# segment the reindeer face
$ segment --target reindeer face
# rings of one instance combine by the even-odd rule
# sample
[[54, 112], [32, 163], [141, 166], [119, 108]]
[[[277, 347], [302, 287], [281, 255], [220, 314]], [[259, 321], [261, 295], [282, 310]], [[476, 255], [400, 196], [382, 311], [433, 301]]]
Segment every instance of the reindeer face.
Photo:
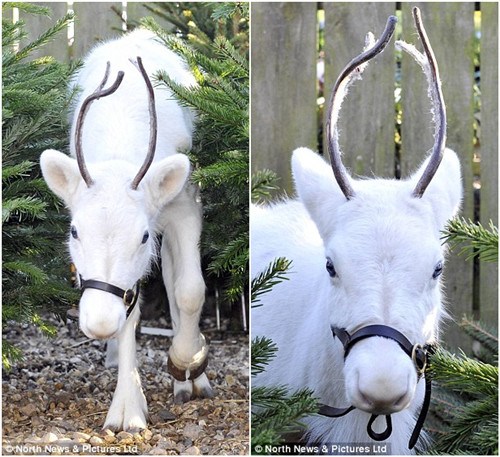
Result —
[[[83, 186], [71, 209], [72, 215], [69, 240], [69, 247], [72, 260], [82, 280], [94, 280], [113, 285], [124, 290], [131, 289], [146, 274], [154, 252], [154, 218], [148, 214], [144, 191], [132, 191], [127, 185], [127, 179], [122, 176], [120, 180], [116, 175], [117, 167], [115, 163], [114, 169], [115, 177], [106, 179], [106, 181], [96, 180], [96, 184], [90, 188]], [[102, 290], [85, 288], [80, 301], [80, 327], [85, 334], [92, 338], [108, 338], [118, 333], [125, 321], [125, 306], [123, 298]]]
[[[355, 198], [341, 206], [333, 217], [343, 223], [336, 226], [331, 236], [325, 242], [325, 272], [329, 279], [332, 302], [330, 321], [333, 326], [344, 328], [351, 334], [368, 325], [381, 324], [398, 330], [413, 343], [435, 341], [437, 337], [438, 323], [442, 313], [439, 282], [443, 261], [443, 255], [438, 233], [428, 222], [426, 212], [414, 205], [410, 195], [406, 200], [398, 195], [399, 186], [392, 186], [386, 181], [385, 197], [373, 198], [374, 188], [366, 195], [359, 189]], [[376, 414], [390, 414], [406, 408], [413, 398], [418, 379], [414, 363], [395, 341], [381, 337], [372, 337], [355, 344], [345, 360], [344, 371], [346, 381], [346, 394], [348, 402], [359, 409]]]
[[[443, 313], [439, 282], [443, 264], [443, 250], [440, 239], [440, 231], [457, 210], [461, 199], [461, 185], [458, 159], [452, 151], [446, 150], [440, 167], [421, 198], [413, 196], [413, 189], [428, 164], [424, 164], [409, 181], [370, 180], [349, 182], [354, 194], [348, 201], [335, 181], [330, 166], [317, 155], [305, 149], [294, 151], [292, 165], [298, 195], [316, 224], [325, 247], [324, 273], [328, 286], [327, 300], [330, 304], [330, 321], [332, 326], [343, 328], [352, 333], [368, 325], [386, 325], [399, 331], [413, 343], [426, 343], [436, 340], [439, 320]], [[370, 337], [354, 345], [344, 363], [347, 400], [355, 407], [374, 414], [389, 414], [407, 408], [414, 396], [418, 378], [414, 363], [395, 341], [381, 337]], [[343, 346], [338, 342], [333, 342], [341, 352]]]
[[[133, 288], [136, 283], [147, 271], [154, 253], [154, 237], [156, 217], [182, 189], [189, 175], [189, 162], [186, 156], [177, 154], [153, 164], [148, 173], [136, 190], [130, 187], [137, 167], [122, 161], [111, 161], [92, 165], [89, 169], [93, 177], [93, 183], [89, 188], [81, 177], [76, 160], [56, 151], [49, 150], [42, 153], [41, 164], [44, 177], [52, 191], [64, 200], [72, 214], [69, 241], [71, 257], [82, 279], [102, 281], [125, 290]], [[105, 291], [93, 289], [85, 289], [80, 302], [80, 325], [85, 334], [92, 338], [110, 338], [120, 331], [125, 321], [125, 307], [122, 299]]]

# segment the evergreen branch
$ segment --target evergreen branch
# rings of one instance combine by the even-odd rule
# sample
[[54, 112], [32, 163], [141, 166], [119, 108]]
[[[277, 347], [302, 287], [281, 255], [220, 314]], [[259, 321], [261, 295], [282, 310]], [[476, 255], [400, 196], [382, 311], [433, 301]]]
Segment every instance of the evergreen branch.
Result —
[[273, 192], [277, 191], [279, 188], [277, 182], [279, 178], [275, 172], [271, 170], [266, 169], [264, 170], [260, 170], [252, 175], [251, 185], [252, 185], [251, 193], [252, 197], [252, 202], [257, 203], [262, 203], [269, 200]]
[[2, 337], [2, 364], [4, 369], [8, 371], [12, 368], [12, 364], [19, 361], [23, 359], [22, 351], [18, 348], [13, 345], [8, 341]]
[[224, 154], [225, 156], [219, 162], [195, 170], [192, 174], [192, 178], [195, 182], [200, 184], [204, 187], [209, 186], [218, 186], [223, 185], [237, 188], [248, 186], [248, 156], [241, 154], [237, 151], [231, 151]]
[[20, 259], [19, 260], [4, 262], [3, 265], [4, 273], [8, 275], [14, 274], [18, 276], [22, 276], [25, 278], [25, 282], [32, 282], [35, 286], [40, 285], [46, 284], [49, 278], [47, 274], [39, 267], [35, 265], [31, 262]]
[[2, 5], [2, 9], [9, 8], [16, 8], [26, 13], [31, 14], [40, 15], [50, 17], [50, 8], [30, 3], [24, 2], [4, 2]]
[[482, 326], [477, 322], [471, 320], [464, 316], [459, 326], [469, 335], [473, 338], [478, 341], [489, 351], [493, 354], [497, 356], [498, 354], [498, 336], [492, 331], [488, 331]]
[[222, 59], [228, 59], [235, 64], [235, 68], [239, 68], [244, 72], [248, 73], [248, 62], [245, 56], [242, 56], [236, 49], [225, 37], [220, 36], [215, 39], [214, 44], [218, 53]]
[[[470, 402], [466, 406], [456, 410], [454, 418], [447, 433], [441, 438], [437, 444], [439, 450], [446, 453], [454, 452], [458, 449], [466, 450], [467, 449], [474, 450], [474, 442], [473, 437], [484, 427], [485, 418], [491, 417], [491, 411], [496, 409], [496, 400], [493, 405], [492, 399]], [[486, 441], [491, 441], [491, 437], [487, 436]], [[483, 435], [482, 439], [486, 438]]]
[[465, 392], [470, 395], [485, 395], [493, 396], [497, 395], [498, 383], [498, 367], [475, 360], [467, 357], [462, 352], [462, 357], [458, 357], [442, 349], [438, 349], [432, 356], [430, 368], [433, 379], [440, 384], [460, 393]]
[[462, 243], [467, 243], [462, 248], [458, 255], [467, 254], [467, 259], [477, 256], [483, 261], [494, 262], [498, 261], [498, 228], [494, 226], [492, 221], [489, 222], [489, 230], [485, 229], [479, 222], [475, 224], [469, 218], [468, 222], [465, 218], [455, 218], [449, 222], [443, 233], [442, 239], [451, 244], [451, 249], [454, 249]]
[[42, 219], [46, 218], [45, 210], [47, 207], [47, 203], [40, 200], [36, 197], [19, 197], [3, 201], [2, 209], [2, 222], [4, 223], [14, 217], [20, 222], [26, 217], [32, 219]]
[[23, 178], [29, 176], [29, 173], [35, 165], [32, 161], [24, 161], [10, 166], [4, 166], [2, 169], [2, 182], [5, 184], [13, 178]]
[[[253, 377], [260, 373], [265, 371], [266, 367], [275, 356], [278, 349], [277, 345], [269, 338], [256, 336], [252, 341], [251, 350], [251, 375]], [[252, 401], [254, 401], [256, 397], [254, 397], [254, 391], [252, 388]]]
[[[260, 388], [258, 387], [252, 390], [252, 403], [255, 399], [254, 394], [268, 406], [262, 409], [256, 407], [252, 413], [252, 446], [259, 445], [270, 444], [268, 434], [269, 429], [273, 431], [272, 438], [277, 439], [271, 444], [277, 444], [283, 434], [288, 432], [293, 431], [302, 426], [300, 419], [305, 416], [313, 414], [318, 411], [317, 401], [313, 396], [313, 392], [308, 389], [301, 389], [289, 395], [285, 387]], [[253, 404], [260, 406], [257, 402]]]
[[251, 295], [252, 307], [261, 306], [257, 304], [260, 300], [259, 297], [268, 292], [278, 283], [288, 279], [285, 274], [289, 269], [292, 263], [292, 262], [280, 256], [279, 258], [275, 259], [272, 264], [268, 266], [266, 270], [262, 272], [252, 280], [251, 289], [252, 290]]
[[232, 17], [233, 15], [241, 13], [244, 17], [248, 15], [248, 10], [249, 6], [248, 2], [222, 2], [218, 3], [211, 15], [214, 20], [226, 20]]
[[16, 55], [16, 62], [26, 58], [35, 50], [39, 48], [48, 43], [54, 39], [56, 34], [65, 29], [74, 18], [74, 13], [67, 13], [64, 17], [60, 19], [51, 27], [46, 31], [40, 35], [37, 39], [30, 43], [20, 50]]
[[220, 251], [212, 261], [208, 270], [216, 274], [220, 274], [223, 272], [238, 269], [242, 271], [240, 272], [246, 271], [246, 261], [248, 258], [248, 234], [241, 234], [243, 235], [234, 240], [230, 241], [224, 249]]

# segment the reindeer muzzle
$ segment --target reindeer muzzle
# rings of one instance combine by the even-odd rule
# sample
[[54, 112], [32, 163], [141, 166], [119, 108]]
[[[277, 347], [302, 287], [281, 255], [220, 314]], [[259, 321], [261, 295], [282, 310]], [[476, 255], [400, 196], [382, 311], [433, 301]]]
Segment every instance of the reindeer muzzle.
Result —
[[[379, 336], [390, 339], [396, 342], [405, 353], [412, 359], [419, 378], [426, 373], [429, 356], [433, 350], [433, 346], [426, 344], [423, 346], [419, 344], [413, 344], [399, 331], [391, 327], [383, 325], [369, 325], [358, 330], [350, 336], [346, 329], [335, 327], [331, 327], [333, 338], [337, 337], [343, 345], [344, 349], [344, 359], [346, 359], [355, 344], [367, 338]], [[409, 442], [408, 448], [412, 449], [415, 445], [418, 439], [429, 408], [431, 393], [431, 381], [429, 376], [425, 376], [425, 392], [424, 401], [412, 435]], [[392, 430], [392, 424], [391, 415], [385, 415], [386, 421], [386, 429], [380, 433], [373, 431], [372, 426], [378, 415], [373, 413], [367, 425], [367, 433], [374, 441], [383, 441], [390, 437]], [[346, 408], [337, 408], [326, 405], [320, 405], [319, 414], [330, 417], [342, 417], [356, 408], [353, 405]]]

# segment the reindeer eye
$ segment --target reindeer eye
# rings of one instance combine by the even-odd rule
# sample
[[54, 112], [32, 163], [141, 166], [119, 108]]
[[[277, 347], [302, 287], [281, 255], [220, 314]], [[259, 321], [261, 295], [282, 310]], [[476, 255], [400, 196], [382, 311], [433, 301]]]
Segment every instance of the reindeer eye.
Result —
[[337, 274], [332, 260], [328, 257], [327, 256], [326, 269], [332, 278], [336, 276]]
[[76, 227], [72, 225], [70, 229], [71, 236], [75, 239], [78, 239], [78, 233]]
[[443, 270], [443, 265], [441, 261], [440, 261], [436, 264], [432, 277], [434, 278], [432, 279], [437, 279], [441, 274]]
[[147, 231], [145, 231], [141, 242], [143, 244], [145, 244], [149, 238], [149, 232]]

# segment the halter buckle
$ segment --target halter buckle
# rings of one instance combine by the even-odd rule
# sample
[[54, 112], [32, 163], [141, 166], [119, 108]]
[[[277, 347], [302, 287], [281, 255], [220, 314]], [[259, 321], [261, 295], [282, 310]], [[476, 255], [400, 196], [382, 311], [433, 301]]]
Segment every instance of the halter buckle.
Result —
[[427, 366], [427, 354], [425, 350], [421, 345], [417, 343], [412, 348], [411, 358], [414, 363], [418, 373], [421, 375], [424, 374]]
[[136, 293], [133, 289], [128, 289], [124, 292], [123, 297], [123, 301], [126, 306], [130, 306], [134, 303], [135, 299]]

